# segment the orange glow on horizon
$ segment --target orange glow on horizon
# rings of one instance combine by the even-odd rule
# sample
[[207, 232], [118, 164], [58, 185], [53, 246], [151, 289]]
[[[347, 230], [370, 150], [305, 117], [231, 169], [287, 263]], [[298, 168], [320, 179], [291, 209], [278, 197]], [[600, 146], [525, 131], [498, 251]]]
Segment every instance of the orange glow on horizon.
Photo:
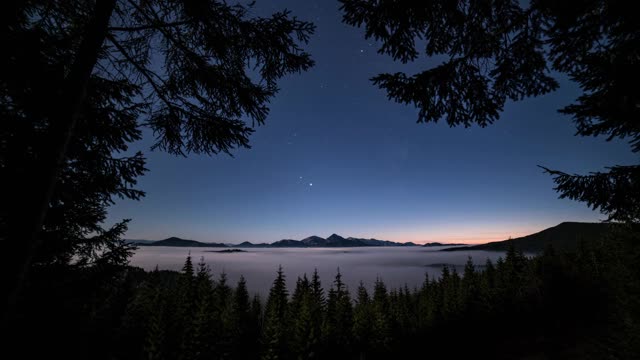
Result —
[[[378, 238], [399, 242], [413, 242], [417, 244], [422, 244], [435, 242], [448, 243], [481, 244], [491, 242], [507, 240], [510, 238], [516, 238], [529, 235], [555, 225], [529, 226], [503, 227], [495, 226], [502, 229], [501, 230], [489, 229], [485, 226], [479, 226], [457, 227], [454, 229], [448, 228], [432, 229], [423, 231], [391, 233], [383, 234]], [[502, 230], [505, 228], [511, 228], [511, 230]]]
[[433, 240], [419, 241], [412, 241], [418, 244], [423, 244], [432, 242], [449, 243], [481, 244], [498, 241], [508, 240], [510, 238], [516, 238], [532, 234], [536, 231], [532, 232], [505, 232], [498, 235], [468, 235], [450, 236], [442, 238], [434, 238]]

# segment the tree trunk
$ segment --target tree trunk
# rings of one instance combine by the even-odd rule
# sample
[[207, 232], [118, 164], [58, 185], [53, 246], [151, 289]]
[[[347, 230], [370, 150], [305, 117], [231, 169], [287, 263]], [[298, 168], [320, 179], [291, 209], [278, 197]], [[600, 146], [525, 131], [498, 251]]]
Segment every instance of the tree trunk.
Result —
[[35, 181], [36, 187], [28, 190], [34, 192], [24, 207], [19, 224], [8, 224], [11, 229], [8, 241], [16, 251], [6, 255], [9, 260], [4, 264], [9, 269], [4, 273], [8, 278], [6, 284], [8, 292], [3, 318], [8, 319], [15, 309], [17, 300], [24, 284], [36, 253], [41, 244], [40, 233], [53, 195], [58, 176], [64, 164], [67, 148], [73, 135], [75, 126], [82, 110], [90, 77], [97, 62], [102, 45], [107, 35], [109, 22], [117, 0], [97, 0], [93, 17], [86, 25], [85, 36], [79, 47], [73, 63], [59, 93], [58, 107], [50, 124], [50, 132], [53, 140], [50, 152], [43, 155], [43, 162], [39, 164], [38, 177]]

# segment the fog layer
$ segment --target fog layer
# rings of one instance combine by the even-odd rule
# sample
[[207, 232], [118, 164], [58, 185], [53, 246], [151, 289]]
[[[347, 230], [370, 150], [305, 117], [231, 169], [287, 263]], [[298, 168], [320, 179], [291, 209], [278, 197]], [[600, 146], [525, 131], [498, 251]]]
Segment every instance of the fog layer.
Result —
[[482, 267], [488, 258], [495, 262], [504, 253], [480, 251], [440, 252], [441, 247], [424, 248], [420, 247], [395, 247], [383, 248], [377, 247], [355, 248], [264, 248], [246, 249], [246, 252], [230, 253], [210, 252], [217, 249], [170, 247], [140, 247], [131, 259], [131, 265], [151, 270], [157, 266], [162, 270], [180, 270], [190, 252], [195, 264], [202, 258], [209, 265], [216, 279], [223, 270], [227, 275], [230, 284], [235, 285], [241, 275], [245, 277], [250, 292], [266, 295], [275, 277], [279, 265], [282, 265], [290, 291], [292, 291], [297, 277], [306, 273], [309, 278], [317, 268], [324, 288], [328, 290], [339, 268], [345, 282], [350, 290], [355, 290], [361, 280], [367, 288], [371, 289], [377, 277], [381, 278], [389, 288], [397, 288], [406, 285], [411, 288], [422, 284], [427, 273], [429, 277], [440, 276], [443, 264], [456, 267], [461, 273], [469, 255], [478, 267]]

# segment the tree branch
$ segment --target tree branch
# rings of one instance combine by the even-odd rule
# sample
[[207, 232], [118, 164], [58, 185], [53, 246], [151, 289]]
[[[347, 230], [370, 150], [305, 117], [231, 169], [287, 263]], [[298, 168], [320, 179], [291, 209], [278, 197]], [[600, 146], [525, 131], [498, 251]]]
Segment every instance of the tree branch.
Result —
[[145, 68], [133, 59], [126, 51], [123, 47], [113, 36], [109, 34], [107, 38], [125, 58], [129, 62], [145, 77], [157, 95], [165, 104], [171, 113], [174, 113], [174, 104], [170, 101], [163, 95], [162, 90], [149, 73], [149, 70]]
[[160, 23], [143, 25], [126, 27], [109, 27], [108, 30], [111, 31], [120, 31], [131, 32], [147, 30], [152, 29], [159, 29], [163, 28], [179, 26], [184, 25], [189, 23], [189, 21], [177, 21], [179, 22], [164, 23]]
[[[165, 29], [171, 27], [158, 27], [159, 32], [169, 41], [179, 48], [187, 54], [192, 53], [190, 49], [186, 48], [183, 43], [174, 38], [173, 34], [168, 33]], [[137, 4], [133, 1], [129, 0], [129, 3], [144, 17], [150, 22], [154, 22], [162, 23], [161, 19], [154, 12], [152, 18]], [[188, 21], [184, 21], [182, 22], [188, 23]]]

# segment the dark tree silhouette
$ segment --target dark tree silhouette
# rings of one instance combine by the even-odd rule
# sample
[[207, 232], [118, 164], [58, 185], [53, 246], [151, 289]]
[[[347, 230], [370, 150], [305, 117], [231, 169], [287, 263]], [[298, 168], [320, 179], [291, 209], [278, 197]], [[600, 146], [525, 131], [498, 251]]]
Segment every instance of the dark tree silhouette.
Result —
[[342, 276], [338, 268], [333, 284], [328, 293], [327, 306], [327, 312], [323, 326], [323, 334], [324, 340], [328, 348], [325, 352], [327, 357], [347, 357], [351, 351], [351, 346], [350, 335], [353, 329], [353, 312], [350, 294], [346, 286], [342, 281]]
[[289, 309], [288, 296], [288, 292], [286, 286], [285, 276], [280, 265], [278, 269], [277, 276], [273, 283], [269, 293], [265, 308], [264, 321], [264, 330], [262, 335], [263, 359], [272, 359], [285, 358], [289, 351], [289, 343], [288, 338], [289, 322], [288, 313]]
[[366, 352], [371, 346], [372, 333], [374, 328], [373, 315], [370, 297], [363, 283], [361, 281], [357, 290], [356, 301], [354, 309], [353, 330], [354, 346], [360, 358], [366, 358]]
[[[534, 257], [524, 256], [512, 247], [495, 266], [489, 261], [484, 268], [469, 260], [460, 275], [454, 268], [443, 268], [442, 277], [426, 278], [421, 289], [389, 288], [378, 278], [370, 295], [362, 282], [352, 298], [338, 274], [322, 300], [319, 276], [299, 278], [290, 298], [287, 292], [284, 275], [280, 268], [269, 293], [263, 319], [260, 300], [256, 297], [249, 305], [249, 292], [242, 278], [233, 289], [222, 274], [213, 281], [208, 268], [202, 260], [196, 267], [188, 258], [182, 271], [132, 271], [130, 279], [113, 285], [128, 291], [108, 290], [108, 296], [83, 298], [86, 310], [74, 303], [73, 286], [52, 294], [46, 286], [37, 294], [48, 295], [45, 305], [32, 300], [30, 310], [24, 316], [24, 336], [27, 344], [38, 338], [40, 346], [24, 346], [20, 352], [27, 358], [40, 358], [34, 354], [41, 350], [50, 356], [116, 359], [270, 359], [373, 359], [406, 358], [421, 354], [434, 358], [475, 358], [508, 359], [539, 358], [596, 359], [605, 358], [636, 359], [640, 343], [640, 323], [638, 315], [638, 236], [623, 232], [614, 240], [584, 243], [572, 252], [548, 251]], [[56, 321], [64, 321], [75, 326], [62, 333]], [[463, 344], [457, 334], [465, 335]]]
[[[0, 225], [0, 238], [8, 255], [3, 260], [10, 298], [14, 297], [44, 240], [41, 231], [70, 225], [75, 234], [59, 236], [58, 242], [77, 242], [75, 238], [95, 232], [113, 195], [138, 199], [143, 193], [132, 189], [136, 177], [144, 171], [142, 155], [114, 158], [114, 153], [127, 150], [127, 143], [139, 139], [141, 126], [151, 128], [156, 140], [153, 147], [176, 155], [229, 153], [234, 148], [247, 146], [254, 126], [264, 122], [268, 113], [267, 103], [277, 92], [277, 81], [286, 74], [307, 70], [314, 63], [299, 44], [307, 42], [313, 30], [313, 24], [298, 20], [287, 11], [276, 13], [266, 18], [250, 15], [251, 6], [231, 5], [223, 1], [117, 0], [76, 1], [48, 0], [18, 1], [8, 0], [1, 3], [2, 22], [0, 36], [5, 48], [0, 59], [0, 113], [2, 117], [0, 151], [1, 176], [9, 185], [4, 187]], [[66, 190], [76, 187], [90, 195], [85, 204], [70, 207], [68, 203], [83, 203]], [[55, 219], [51, 213], [57, 205], [62, 215]], [[89, 215], [81, 223], [82, 211]]]
[[[380, 74], [372, 78], [373, 83], [386, 91], [389, 98], [400, 103], [411, 104], [419, 109], [418, 122], [437, 122], [444, 119], [450, 126], [477, 124], [484, 128], [498, 119], [506, 101], [517, 101], [528, 97], [542, 95], [556, 89], [559, 84], [552, 78], [552, 71], [566, 74], [581, 87], [583, 93], [575, 102], [559, 111], [572, 116], [577, 128], [577, 135], [629, 139], [632, 151], [640, 152], [640, 91], [637, 85], [640, 80], [640, 24], [635, 16], [633, 3], [621, 1], [563, 1], [539, 0], [527, 2], [509, 1], [448, 1], [404, 2], [400, 5], [397, 1], [340, 0], [344, 23], [365, 28], [365, 37], [381, 41], [379, 52], [404, 63], [418, 59], [423, 49], [425, 55], [442, 57], [442, 64], [413, 75], [402, 73]], [[560, 196], [584, 202], [608, 216], [609, 220], [638, 222], [640, 217], [640, 165], [611, 167], [608, 172], [599, 172], [586, 175], [571, 175], [555, 170], [543, 169], [553, 176]]]
[[233, 333], [236, 338], [233, 353], [235, 358], [249, 358], [254, 357], [259, 345], [258, 341], [260, 330], [257, 326], [258, 324], [258, 317], [252, 315], [249, 294], [246, 285], [245, 279], [241, 275], [233, 295], [233, 300], [234, 328]]

